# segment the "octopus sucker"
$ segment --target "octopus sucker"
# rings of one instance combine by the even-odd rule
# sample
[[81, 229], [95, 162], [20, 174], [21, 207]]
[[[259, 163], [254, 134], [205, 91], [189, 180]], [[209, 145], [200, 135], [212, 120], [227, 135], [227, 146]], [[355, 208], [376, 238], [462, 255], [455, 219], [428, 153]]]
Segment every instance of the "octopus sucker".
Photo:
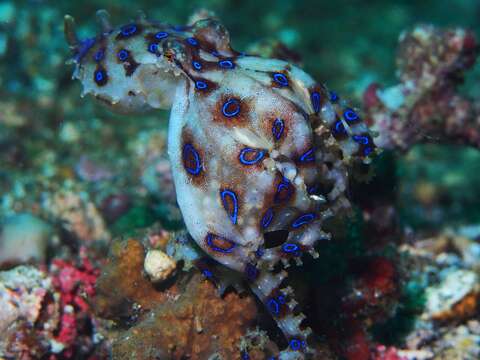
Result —
[[176, 27], [149, 20], [143, 15], [122, 26], [112, 26], [107, 11], [97, 12], [100, 32], [97, 36], [83, 40], [76, 35], [74, 18], [65, 16], [65, 35], [73, 53], [74, 75], [83, 85], [83, 94], [89, 94], [119, 112], [137, 113], [154, 109], [171, 109], [168, 134], [168, 150], [178, 203], [188, 232], [209, 257], [241, 274], [275, 320], [288, 342], [288, 348], [278, 354], [278, 359], [304, 359], [314, 352], [308, 343], [311, 331], [303, 325], [304, 315], [300, 313], [291, 288], [286, 286], [287, 272], [277, 267], [301, 266], [301, 257], [307, 254], [315, 258], [321, 256], [315, 249], [316, 242], [330, 239], [330, 235], [322, 230], [323, 223], [332, 216], [338, 216], [350, 205], [346, 195], [350, 165], [355, 162], [368, 162], [376, 148], [371, 134], [357, 111], [298, 67], [285, 61], [244, 55], [232, 49], [228, 30], [217, 19], [200, 19], [189, 26]]

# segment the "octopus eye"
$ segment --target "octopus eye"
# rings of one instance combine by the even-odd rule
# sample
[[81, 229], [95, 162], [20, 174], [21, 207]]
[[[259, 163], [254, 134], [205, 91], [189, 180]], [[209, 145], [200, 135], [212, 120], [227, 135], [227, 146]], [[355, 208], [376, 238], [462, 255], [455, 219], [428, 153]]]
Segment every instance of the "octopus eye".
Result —
[[208, 88], [208, 86], [206, 82], [201, 80], [197, 80], [195, 83], [195, 87], [200, 90], [203, 90]]
[[220, 194], [223, 206], [233, 224], [237, 224], [238, 208], [238, 202], [237, 195], [232, 191], [227, 189], [222, 191], [221, 190]]
[[298, 228], [304, 225], [309, 223], [315, 219], [315, 215], [312, 213], [307, 213], [300, 216], [296, 219], [294, 221], [291, 226], [294, 228]]
[[222, 107], [222, 112], [225, 117], [234, 117], [240, 113], [240, 103], [238, 100], [234, 99], [230, 99], [226, 101]]
[[334, 103], [338, 101], [339, 98], [337, 94], [335, 93], [337, 92], [331, 91], [329, 92], [330, 96], [330, 101]]
[[263, 150], [254, 149], [250, 148], [245, 148], [241, 150], [239, 157], [240, 162], [245, 165], [253, 165], [259, 162], [263, 159], [265, 155], [265, 151]]
[[231, 60], [222, 60], [218, 62], [218, 64], [221, 68], [228, 69], [232, 69], [236, 66], [235, 65]]
[[279, 85], [283, 87], [285, 87], [289, 85], [289, 83], [288, 79], [284, 74], [280, 73], [274, 73], [273, 76], [274, 81]]
[[274, 213], [272, 208], [269, 208], [265, 213], [261, 221], [261, 224], [264, 229], [268, 228], [268, 227], [271, 223], [273, 219]]
[[127, 60], [129, 56], [129, 52], [127, 50], [123, 49], [121, 50], [117, 53], [117, 55], [118, 59], [123, 62]]
[[200, 70], [202, 69], [202, 65], [201, 63], [197, 61], [193, 61], [192, 64], [192, 65], [196, 70]]
[[358, 114], [351, 109], [346, 109], [343, 114], [344, 118], [347, 122], [352, 122], [358, 120], [359, 120], [359, 118]]
[[236, 245], [235, 243], [230, 240], [220, 236], [212, 234], [213, 233], [208, 233], [206, 240], [207, 245], [214, 251], [224, 253], [231, 253], [235, 247]]
[[161, 40], [168, 37], [170, 35], [167, 32], [161, 31], [159, 32], [158, 32], [154, 35], [155, 39], [160, 40]]
[[138, 30], [138, 29], [137, 25], [133, 24], [128, 24], [130, 25], [126, 25], [121, 28], [121, 35], [124, 37], [129, 37], [135, 34]]
[[311, 162], [315, 161], [315, 155], [314, 148], [310, 148], [312, 149], [307, 150], [299, 159], [300, 162], [304, 163]]
[[318, 113], [320, 110], [320, 94], [316, 91], [311, 94], [311, 100], [313, 108], [315, 113]]
[[199, 43], [198, 40], [192, 37], [188, 38], [186, 40], [190, 45], [194, 46], [198, 46]]
[[199, 175], [202, 169], [200, 156], [196, 149], [190, 144], [184, 144], [182, 155], [183, 159], [183, 165], [187, 172], [194, 176]]
[[284, 123], [282, 119], [277, 118], [274, 122], [272, 128], [272, 133], [274, 137], [277, 141], [280, 140], [281, 137], [284, 131]]

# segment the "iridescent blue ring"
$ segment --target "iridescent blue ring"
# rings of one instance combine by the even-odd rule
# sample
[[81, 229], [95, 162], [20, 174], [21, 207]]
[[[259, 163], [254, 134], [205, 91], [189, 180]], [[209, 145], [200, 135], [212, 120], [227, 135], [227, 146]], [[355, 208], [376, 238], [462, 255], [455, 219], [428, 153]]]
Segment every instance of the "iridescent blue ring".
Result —
[[292, 227], [294, 228], [298, 228], [308, 223], [309, 223], [315, 219], [315, 214], [313, 213], [307, 213], [300, 216], [292, 223]]
[[284, 129], [284, 123], [282, 119], [278, 118], [276, 118], [273, 124], [272, 129], [272, 133], [274, 137], [277, 141], [280, 140], [281, 136], [283, 135]]
[[358, 120], [359, 118], [358, 114], [351, 109], [346, 109], [343, 114], [344, 118], [347, 122], [350, 122]]
[[127, 50], [123, 49], [121, 49], [117, 54], [118, 59], [123, 62], [127, 60], [129, 56], [129, 52]]
[[159, 32], [158, 32], [154, 35], [155, 39], [160, 40], [161, 40], [169, 36], [169, 34], [167, 32], [161, 31]]
[[272, 313], [276, 315], [278, 315], [280, 310], [280, 306], [276, 300], [272, 298], [270, 299], [269, 299], [267, 303], [267, 307], [270, 311]]
[[[196, 176], [196, 175], [200, 174], [202, 168], [201, 165], [201, 160], [200, 156], [194, 147], [190, 144], [185, 144], [183, 148], [182, 155], [185, 169], [192, 175]], [[187, 166], [187, 162], [188, 156], [193, 156], [195, 163], [195, 167], [191, 167]]]
[[274, 213], [272, 208], [269, 208], [265, 213], [261, 221], [261, 224], [263, 228], [267, 228], [271, 223], [273, 219]]
[[[247, 165], [253, 165], [259, 162], [263, 159], [265, 155], [265, 151], [263, 150], [256, 149], [250, 148], [246, 148], [242, 149], [239, 155], [239, 159], [242, 164]], [[247, 155], [252, 153], [257, 156], [250, 160], [246, 158]]]
[[296, 351], [300, 350], [301, 346], [301, 341], [296, 339], [292, 339], [291, 341], [290, 339], [289, 345], [291, 349], [291, 350]]
[[305, 152], [299, 159], [300, 162], [305, 163], [311, 162], [315, 161], [315, 155], [314, 148], [311, 148]]
[[235, 67], [234, 63], [230, 60], [222, 60], [218, 62], [218, 64], [221, 68], [228, 69], [233, 69]]
[[367, 148], [366, 146], [363, 152], [365, 157], [366, 156], [367, 156], [373, 152], [373, 148], [369, 146]]
[[97, 82], [102, 82], [105, 78], [105, 71], [101, 69], [100, 70], [96, 70], [94, 75], [96, 83]]
[[210, 248], [215, 251], [223, 253], [231, 253], [235, 247], [236, 245], [235, 243], [227, 239], [223, 238], [220, 238], [224, 241], [227, 242], [230, 246], [227, 248], [222, 248], [214, 245], [213, 241], [213, 237], [217, 236], [208, 232], [207, 239], [207, 243]]
[[291, 243], [284, 243], [282, 246], [282, 251], [286, 253], [294, 253], [300, 250], [299, 246], [297, 244]]
[[198, 40], [192, 37], [188, 38], [186, 40], [190, 45], [194, 46], [198, 46], [199, 42], [198, 44]]
[[343, 120], [339, 120], [335, 123], [334, 130], [335, 128], [335, 133], [339, 134], [343, 134], [346, 133], [346, 130], [344, 125], [342, 121]]
[[289, 85], [288, 79], [284, 74], [280, 73], [274, 73], [273, 76], [274, 81], [278, 83], [280, 86], [285, 87]]
[[332, 91], [329, 92], [330, 96], [330, 101], [335, 103], [336, 102], [337, 102], [339, 98], [336, 92]]
[[197, 70], [201, 70], [202, 68], [202, 64], [200, 62], [196, 61], [192, 61], [192, 66]]
[[195, 87], [200, 90], [203, 90], [208, 88], [208, 86], [206, 82], [201, 80], [197, 80], [195, 83]]
[[[224, 116], [229, 117], [233, 117], [239, 114], [240, 110], [240, 102], [236, 99], [229, 99], [223, 104], [222, 108], [222, 112]], [[228, 110], [230, 109], [228, 108], [233, 107], [233, 109]]]
[[320, 96], [319, 92], [316, 91], [311, 94], [311, 100], [313, 108], [315, 113], [318, 113], [320, 110]]
[[121, 34], [126, 37], [132, 36], [133, 35], [137, 32], [138, 28], [135, 24], [128, 24], [130, 25], [126, 25], [121, 28]]
[[104, 56], [104, 51], [105, 50], [101, 49], [97, 51], [94, 56], [94, 60], [98, 62], [103, 60]]
[[369, 144], [369, 138], [366, 136], [359, 135], [355, 135], [352, 137], [355, 142], [365, 145]]
[[232, 191], [228, 189], [227, 189], [220, 192], [222, 203], [226, 211], [228, 211], [228, 199], [232, 200], [233, 207], [232, 211], [228, 215], [233, 224], [237, 224], [238, 208], [238, 202], [237, 195]]
[[157, 54], [158, 50], [158, 44], [154, 43], [151, 43], [150, 45], [149, 43], [148, 50], [150, 53]]

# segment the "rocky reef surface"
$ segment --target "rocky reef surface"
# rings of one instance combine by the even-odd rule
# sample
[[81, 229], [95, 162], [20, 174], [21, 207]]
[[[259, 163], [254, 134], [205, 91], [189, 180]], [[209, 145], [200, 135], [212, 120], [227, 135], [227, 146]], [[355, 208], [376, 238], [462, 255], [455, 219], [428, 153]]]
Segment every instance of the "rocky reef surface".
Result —
[[[63, 61], [68, 57], [61, 30], [61, 19], [68, 6], [17, 2], [0, 2], [0, 190], [0, 359], [269, 359], [286, 345], [269, 314], [233, 273], [217, 267], [213, 272], [201, 265], [202, 254], [186, 234], [176, 202], [166, 153], [166, 112], [134, 119], [120, 118], [77, 96], [79, 91]], [[334, 240], [318, 244], [319, 261], [307, 260], [304, 268], [291, 270], [289, 282], [299, 295], [309, 325], [314, 332], [318, 359], [379, 360], [434, 359], [480, 359], [480, 220], [478, 184], [480, 180], [480, 108], [476, 59], [479, 46], [473, 30], [429, 25], [412, 25], [400, 33], [402, 22], [393, 23], [399, 34], [396, 70], [371, 57], [364, 49], [374, 44], [345, 45], [336, 50], [336, 61], [323, 59], [316, 66], [312, 56], [320, 51], [311, 32], [294, 30], [299, 19], [282, 28], [289, 9], [279, 8], [258, 25], [273, 32], [254, 42], [233, 19], [231, 29], [249, 51], [310, 66], [315, 76], [344, 86], [345, 97], [356, 99], [371, 127], [378, 133], [375, 140], [383, 150], [368, 168], [359, 165], [351, 188], [352, 212], [348, 218], [327, 224]], [[188, 5], [166, 9], [158, 7], [172, 21], [192, 10]], [[374, 50], [375, 56], [393, 60], [394, 45]], [[90, 0], [81, 13], [93, 14], [98, 4]], [[409, 17], [409, 7], [398, 5], [395, 15]], [[120, 1], [111, 11], [127, 18]], [[226, 17], [228, 6], [218, 12]]]

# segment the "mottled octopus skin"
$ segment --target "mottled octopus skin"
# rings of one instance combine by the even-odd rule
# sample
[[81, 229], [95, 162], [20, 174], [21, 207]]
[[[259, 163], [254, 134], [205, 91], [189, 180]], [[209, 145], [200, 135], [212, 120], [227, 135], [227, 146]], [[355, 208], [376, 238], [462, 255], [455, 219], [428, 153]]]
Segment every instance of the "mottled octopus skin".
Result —
[[[335, 95], [297, 67], [284, 61], [244, 55], [231, 50], [228, 31], [214, 19], [203, 19], [190, 26], [176, 27], [149, 21], [142, 17], [120, 28], [111, 28], [103, 11], [99, 17], [104, 28], [95, 38], [79, 41], [73, 32], [73, 19], [66, 16], [66, 34], [74, 53], [75, 71], [73, 76], [83, 82], [83, 94], [91, 94], [115, 110], [132, 113], [153, 109], [172, 109], [169, 121], [168, 147], [178, 202], [188, 231], [201, 248], [211, 257], [227, 267], [244, 273], [253, 290], [266, 306], [289, 341], [289, 348], [280, 354], [281, 359], [300, 359], [310, 350], [305, 342], [311, 330], [300, 327], [304, 314], [293, 315], [296, 305], [290, 288], [281, 288], [281, 284], [287, 275], [285, 271], [274, 272], [272, 267], [279, 262], [286, 268], [292, 258], [301, 265], [300, 257], [307, 252], [317, 258], [314, 245], [317, 240], [330, 238], [321, 229], [322, 222], [348, 205], [345, 195], [349, 163], [355, 159], [364, 160], [375, 148], [366, 127], [357, 114]], [[282, 234], [289, 234], [283, 244], [272, 246], [265, 242], [265, 234]]]

